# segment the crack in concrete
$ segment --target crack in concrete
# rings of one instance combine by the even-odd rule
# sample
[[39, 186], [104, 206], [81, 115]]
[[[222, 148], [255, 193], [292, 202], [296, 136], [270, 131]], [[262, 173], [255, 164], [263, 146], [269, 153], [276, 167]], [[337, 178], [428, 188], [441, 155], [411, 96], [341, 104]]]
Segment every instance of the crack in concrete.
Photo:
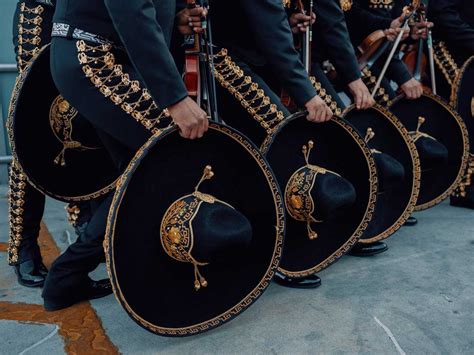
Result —
[[374, 316], [374, 320], [381, 326], [388, 336], [394, 345], [400, 355], [406, 355], [405, 351], [402, 349], [395, 337], [389, 328], [381, 322], [378, 318]]
[[23, 355], [35, 348], [39, 346], [51, 338], [58, 332], [59, 328], [56, 324], [53, 331], [45, 337], [44, 338], [25, 349], [21, 352], [20, 351], [19, 355]]

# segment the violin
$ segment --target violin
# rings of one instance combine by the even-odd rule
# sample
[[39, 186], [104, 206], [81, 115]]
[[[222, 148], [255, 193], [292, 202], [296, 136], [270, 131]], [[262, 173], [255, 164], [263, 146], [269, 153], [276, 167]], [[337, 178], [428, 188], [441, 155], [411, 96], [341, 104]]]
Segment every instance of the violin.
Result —
[[[309, 75], [310, 75], [311, 71], [311, 55], [313, 31], [313, 27], [310, 20], [310, 24], [306, 32], [301, 34], [299, 49], [300, 51], [301, 59]], [[284, 106], [288, 108], [292, 111], [296, 110], [296, 106], [295, 104], [286, 90], [282, 89], [280, 97], [281, 101]], [[308, 0], [308, 8], [306, 8], [302, 0], [296, 0], [295, 7], [302, 13], [311, 15], [314, 3], [313, 0]]]
[[[199, 88], [200, 80], [199, 55], [201, 51], [200, 44], [201, 46], [199, 34], [193, 34], [195, 35], [186, 36], [185, 41], [185, 53], [184, 76], [183, 76], [186, 88], [187, 88], [189, 96], [194, 99], [199, 103], [200, 101], [199, 92], [200, 92]], [[187, 0], [187, 8], [192, 9], [197, 7], [197, 4], [195, 0]]]
[[[376, 61], [380, 56], [388, 47], [385, 34], [383, 30], [377, 30], [366, 37], [363, 41], [357, 48], [359, 53], [358, 56], [359, 68], [361, 71], [365, 68], [369, 66], [374, 62], [373, 58], [377, 56]], [[379, 53], [380, 51], [380, 55], [376, 55]]]
[[203, 31], [201, 35], [196, 33], [185, 38], [185, 61], [183, 78], [190, 97], [196, 100], [197, 103], [207, 112], [209, 119], [215, 122], [221, 122], [218, 112], [216, 86], [214, 74], [215, 70], [211, 23], [209, 15], [209, 2], [206, 0], [197, 2], [196, 0], [187, 0], [187, 6], [191, 9], [199, 5], [208, 10], [208, 18], [201, 18]]
[[[428, 73], [428, 66], [430, 65], [431, 70], [431, 61], [426, 55], [424, 51], [425, 39], [420, 38], [417, 44], [410, 46], [404, 51], [404, 55], [402, 59], [405, 64], [407, 68], [414, 78], [422, 83], [424, 88], [431, 93], [432, 89], [426, 83], [430, 83], [430, 79]], [[419, 22], [426, 21], [426, 6], [421, 5], [418, 11]], [[428, 37], [428, 47], [430, 58], [432, 54], [431, 35], [430, 31]], [[435, 83], [433, 88], [435, 92]], [[432, 80], [433, 84], [434, 82], [433, 78]]]

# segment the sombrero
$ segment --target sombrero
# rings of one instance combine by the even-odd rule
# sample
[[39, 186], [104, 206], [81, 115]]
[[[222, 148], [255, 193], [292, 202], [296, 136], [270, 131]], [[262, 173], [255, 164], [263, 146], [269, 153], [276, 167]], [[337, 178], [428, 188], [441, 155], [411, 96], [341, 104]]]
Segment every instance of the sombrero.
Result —
[[[453, 83], [450, 103], [463, 119], [468, 131], [469, 137], [474, 137], [474, 56], [471, 56], [464, 64], [457, 75], [456, 79]], [[474, 154], [474, 147], [471, 147], [471, 154]]]
[[349, 123], [336, 116], [329, 122], [320, 124], [312, 123], [307, 120], [304, 113], [297, 113], [284, 120], [264, 143], [261, 149], [268, 159], [284, 193], [287, 216], [287, 225], [284, 252], [279, 270], [283, 275], [294, 278], [302, 278], [325, 268], [338, 259], [354, 245], [362, 234], [371, 219], [375, 203], [377, 187], [375, 164], [370, 152], [363, 139]]
[[32, 185], [45, 194], [57, 199], [68, 202], [85, 200], [97, 197], [113, 189], [119, 173], [90, 123], [73, 108], [59, 93], [50, 74], [50, 46], [45, 46], [17, 81], [13, 93], [8, 124], [9, 136], [13, 153], [23, 171]]
[[389, 108], [412, 135], [420, 157], [421, 169], [421, 185], [416, 210], [422, 210], [438, 204], [448, 197], [458, 185], [467, 166], [469, 143], [467, 131], [460, 117], [441, 97], [426, 93], [422, 97], [414, 101], [407, 100], [401, 95], [389, 103]]
[[165, 336], [187, 336], [210, 330], [233, 318], [249, 307], [267, 288], [279, 263], [282, 250], [285, 219], [281, 194], [275, 178], [266, 161], [253, 144], [232, 128], [213, 122], [203, 138], [193, 141], [181, 138], [177, 128], [169, 128], [159, 136], [154, 136], [139, 150], [120, 180], [109, 215], [105, 244], [108, 270], [116, 297], [132, 319], [149, 331]]
[[388, 238], [399, 229], [412, 214], [418, 197], [420, 180], [420, 164], [415, 145], [408, 132], [392, 113], [378, 105], [366, 110], [357, 110], [353, 104], [345, 110], [343, 116], [364, 136], [372, 151], [377, 167], [377, 174], [379, 182], [377, 202], [373, 219], [364, 233], [360, 241], [364, 243], [370, 243]]

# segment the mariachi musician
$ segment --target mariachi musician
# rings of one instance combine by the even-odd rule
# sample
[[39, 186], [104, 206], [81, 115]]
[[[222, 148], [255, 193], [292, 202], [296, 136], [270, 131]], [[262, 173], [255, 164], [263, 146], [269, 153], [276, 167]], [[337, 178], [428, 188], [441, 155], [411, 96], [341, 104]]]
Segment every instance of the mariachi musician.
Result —
[[[393, 41], [402, 30], [401, 12], [396, 14], [392, 12], [394, 7], [399, 1], [405, 5], [407, 3], [403, 0], [354, 0], [351, 9], [345, 13], [352, 43], [356, 48], [371, 33], [378, 30], [383, 30], [388, 40]], [[423, 90], [421, 83], [415, 79], [409, 72], [406, 66], [396, 55], [392, 60], [389, 66], [386, 74], [386, 78], [394, 81], [405, 95], [409, 99], [417, 99], [422, 96]], [[415, 23], [411, 29], [411, 33], [406, 32], [402, 39], [407, 39], [410, 35], [413, 40], [417, 40], [421, 36], [426, 36], [426, 27], [431, 26], [431, 23]], [[384, 79], [383, 84], [385, 91], [389, 94], [390, 98], [394, 98], [396, 94], [390, 85], [389, 81]], [[373, 72], [376, 76], [381, 69], [382, 63], [376, 63]], [[395, 8], [400, 10], [400, 5]]]
[[[170, 116], [180, 128], [182, 136], [191, 139], [202, 137], [208, 126], [207, 115], [188, 95], [185, 87], [168, 48], [175, 18], [180, 32], [191, 33], [188, 20], [192, 14], [198, 17], [193, 27], [198, 30], [203, 9], [185, 10], [176, 15], [174, 1], [164, 3], [150, 0], [130, 1], [106, 1], [92, 4], [77, 0], [73, 1], [59, 0], [57, 4], [53, 25], [51, 50], [52, 74], [59, 91], [73, 106], [95, 126], [105, 146], [119, 169], [123, 169], [133, 155], [151, 135], [161, 127], [170, 123]], [[106, 220], [112, 196], [108, 196], [97, 209], [87, 227], [78, 238], [53, 264], [46, 280], [42, 296], [47, 310], [51, 311], [67, 307], [83, 300], [106, 296], [112, 292], [109, 280], [94, 281], [87, 276], [103, 259], [102, 241], [105, 232]], [[118, 105], [111, 100], [124, 91], [122, 105]], [[104, 85], [98, 85], [101, 79]], [[106, 81], [104, 75], [110, 76]]]
[[[349, 11], [352, 2], [343, 1], [339, 3], [333, 0], [316, 0], [313, 5], [317, 18], [313, 26], [312, 67], [312, 73], [325, 90], [337, 105], [336, 110], [340, 112], [347, 106], [342, 101], [333, 85], [322, 69], [323, 62], [328, 60], [334, 65], [338, 75], [338, 84], [342, 86], [351, 94], [353, 101], [358, 109], [366, 109], [372, 107], [375, 102], [363, 80], [362, 76], [353, 47], [351, 43], [344, 16], [344, 11]], [[290, 25], [294, 34], [306, 31], [311, 19], [308, 14], [304, 14], [294, 7], [288, 7]], [[360, 256], [369, 256], [386, 251], [388, 248], [384, 242], [377, 241], [370, 243], [358, 243], [348, 254]], [[406, 224], [413, 223], [414, 218], [410, 217]]]
[[[463, 68], [464, 64], [470, 57], [474, 55], [474, 8], [471, 1], [463, 0], [438, 0], [429, 2], [429, 10], [428, 14], [435, 23], [434, 36], [437, 41], [437, 63], [443, 73], [443, 80], [447, 80], [447, 84], [443, 88], [439, 79], [440, 94], [449, 100], [458, 99], [450, 96], [452, 91], [458, 91], [457, 95], [461, 97], [466, 96], [467, 101], [471, 101], [472, 94], [467, 91], [463, 93], [458, 90], [453, 90], [454, 86], [459, 87], [465, 82], [472, 81], [465, 73], [467, 69]], [[459, 188], [454, 193], [451, 197], [451, 205], [474, 209], [474, 189], [471, 182], [471, 178], [474, 165], [474, 160], [472, 156], [472, 137], [471, 139], [471, 155], [468, 169]], [[470, 132], [472, 136], [472, 109], [466, 111], [466, 115], [462, 109], [456, 105], [455, 109], [458, 109], [463, 117]], [[463, 70], [462, 77], [459, 77], [462, 67]], [[465, 63], [466, 66], [471, 64]]]
[[[317, 94], [296, 52], [286, 14], [281, 2], [266, 0], [260, 1], [244, 0], [235, 4], [234, 15], [240, 19], [237, 23], [230, 26], [228, 20], [228, 6], [223, 2], [212, 2], [214, 39], [217, 46], [224, 49], [216, 54], [216, 68], [219, 84], [218, 89], [219, 109], [226, 122], [248, 136], [257, 146], [261, 145], [278, 124], [282, 122], [290, 113], [282, 103], [274, 88], [283, 86], [297, 105], [305, 108], [308, 112], [307, 119], [312, 122], [325, 122], [331, 119], [333, 112]], [[308, 288], [320, 286], [321, 281], [315, 274], [296, 280], [290, 280], [280, 274], [275, 277], [287, 286]], [[238, 84], [244, 76], [248, 78], [248, 82]], [[251, 107], [253, 103], [257, 104], [255, 108]], [[237, 88], [241, 87], [242, 92]]]
[[[10, 174], [9, 213], [9, 221], [10, 235], [8, 255], [10, 265], [14, 266], [20, 284], [29, 287], [39, 287], [43, 286], [47, 270], [43, 264], [37, 240], [39, 233], [41, 220], [44, 212], [45, 197], [28, 182], [24, 173], [19, 167], [17, 162], [13, 161]], [[52, 19], [54, 10], [54, 3], [50, 0], [23, 0], [18, 2], [14, 20], [13, 33], [13, 41], [15, 48], [18, 69], [21, 74], [28, 64], [39, 51], [41, 47], [49, 43], [51, 38]], [[85, 203], [68, 205], [69, 219], [78, 232], [82, 229], [90, 217], [90, 205]]]

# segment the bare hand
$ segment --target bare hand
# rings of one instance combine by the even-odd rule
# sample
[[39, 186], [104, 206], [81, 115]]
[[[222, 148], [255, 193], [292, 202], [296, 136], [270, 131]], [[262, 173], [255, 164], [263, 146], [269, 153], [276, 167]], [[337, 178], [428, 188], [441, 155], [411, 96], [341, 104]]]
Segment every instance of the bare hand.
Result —
[[367, 87], [361, 79], [358, 79], [348, 84], [349, 89], [354, 98], [354, 102], [357, 109], [367, 109], [371, 107], [375, 104], [375, 101], [371, 95]]
[[425, 22], [418, 22], [414, 24], [411, 28], [411, 38], [414, 40], [419, 40], [420, 38], [425, 39], [428, 37], [428, 33], [429, 29], [433, 27], [435, 25], [431, 22], [428, 22], [424, 21]]
[[306, 32], [309, 26], [314, 24], [316, 20], [316, 14], [313, 12], [311, 12], [311, 16], [301, 13], [295, 13], [291, 15], [289, 20], [292, 31], [295, 34]]
[[420, 98], [423, 93], [423, 88], [420, 82], [413, 78], [401, 85], [401, 89], [408, 99], [413, 100]]
[[169, 107], [168, 110], [173, 120], [173, 122], [177, 124], [180, 129], [180, 134], [183, 138], [192, 139], [201, 138], [208, 129], [209, 123], [206, 112], [201, 109], [194, 100], [188, 97], [178, 103]]
[[204, 8], [200, 6], [190, 9], [186, 8], [179, 12], [176, 16], [176, 21], [179, 32], [184, 35], [189, 35], [195, 33], [202, 33], [203, 30], [202, 25], [202, 19], [207, 17], [208, 11]]
[[309, 101], [305, 105], [308, 112], [308, 116], [307, 117], [308, 121], [313, 122], [320, 123], [328, 121], [332, 118], [333, 112], [319, 96], [315, 96]]

